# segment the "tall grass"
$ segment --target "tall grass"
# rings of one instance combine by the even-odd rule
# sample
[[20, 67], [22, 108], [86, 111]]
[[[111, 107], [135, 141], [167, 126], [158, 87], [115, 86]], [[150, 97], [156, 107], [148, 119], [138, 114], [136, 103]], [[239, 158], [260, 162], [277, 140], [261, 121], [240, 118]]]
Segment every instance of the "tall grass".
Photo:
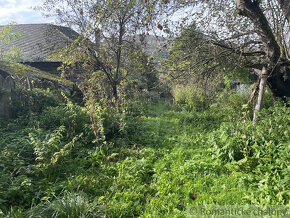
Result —
[[[271, 205], [289, 205], [290, 191], [289, 165], [290, 139], [290, 109], [281, 103], [263, 110], [259, 115], [260, 119], [256, 126], [252, 126], [250, 115], [242, 113], [247, 109], [241, 106], [235, 115], [229, 113], [228, 106], [220, 109], [218, 114], [215, 107], [201, 112], [180, 110], [165, 101], [151, 105], [149, 110], [143, 115], [125, 117], [123, 125], [117, 137], [110, 141], [105, 141], [101, 144], [95, 144], [87, 126], [85, 115], [80, 107], [71, 107], [70, 112], [60, 112], [71, 116], [65, 118], [54, 113], [61, 109], [58, 105], [56, 109], [49, 109], [51, 114], [39, 116], [40, 121], [30, 122], [30, 126], [22, 126], [22, 122], [15, 121], [2, 128], [0, 134], [1, 155], [0, 162], [0, 207], [3, 216], [10, 217], [102, 217], [187, 217], [190, 205], [244, 205], [248, 204]], [[83, 136], [76, 141], [57, 162], [51, 164], [50, 159], [75, 136], [83, 133]], [[46, 126], [42, 119], [48, 120], [50, 115], [60, 124], [68, 125], [68, 128], [53, 127], [53, 122]], [[38, 149], [46, 151], [42, 155], [47, 168], [41, 168]], [[70, 126], [70, 119], [77, 119], [84, 128]], [[33, 132], [33, 140], [29, 137]]]

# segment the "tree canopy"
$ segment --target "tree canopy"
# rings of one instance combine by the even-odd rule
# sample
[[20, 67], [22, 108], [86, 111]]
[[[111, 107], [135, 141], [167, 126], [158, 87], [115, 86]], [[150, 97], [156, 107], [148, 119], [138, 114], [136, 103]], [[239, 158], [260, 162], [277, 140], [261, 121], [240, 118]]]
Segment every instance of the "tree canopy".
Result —
[[261, 71], [264, 65], [267, 69], [267, 82], [274, 95], [278, 97], [290, 96], [289, 83], [289, 3], [286, 1], [268, 0], [260, 1], [256, 0], [250, 1], [251, 0], [239, 1], [229, 1], [226, 5], [224, 1], [175, 1], [178, 7], [193, 7], [188, 12], [188, 16], [197, 23], [198, 28], [208, 37], [212, 44], [217, 45], [225, 51], [229, 51], [228, 56], [237, 55], [240, 57], [235, 59], [235, 63], [240, 66]]

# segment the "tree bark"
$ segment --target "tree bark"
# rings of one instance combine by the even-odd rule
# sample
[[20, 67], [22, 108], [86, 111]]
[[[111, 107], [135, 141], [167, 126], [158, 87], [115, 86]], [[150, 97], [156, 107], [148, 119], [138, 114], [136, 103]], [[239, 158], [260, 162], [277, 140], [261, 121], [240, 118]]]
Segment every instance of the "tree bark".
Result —
[[278, 4], [279, 3], [284, 15], [285, 15], [286, 19], [287, 19], [289, 28], [290, 28], [290, 1], [288, 0], [278, 0]]
[[267, 66], [273, 68], [274, 68], [279, 59], [281, 54], [279, 45], [278, 44], [273, 33], [268, 21], [262, 11], [259, 5], [259, 1], [257, 0], [252, 1], [250, 0], [237, 0], [237, 7], [239, 14], [248, 17], [253, 23], [256, 29], [257, 34], [260, 36], [263, 45], [267, 56], [268, 62], [270, 64], [274, 66]]
[[275, 72], [271, 73], [268, 78], [267, 83], [272, 92], [274, 97], [279, 97], [283, 99], [286, 97], [290, 97], [290, 69], [289, 67], [285, 67], [283, 71], [281, 68], [282, 67], [276, 67]]
[[258, 98], [255, 106], [253, 118], [253, 123], [255, 123], [257, 121], [258, 117], [258, 111], [260, 111], [262, 107], [262, 103], [264, 95], [265, 88], [268, 76], [268, 73], [266, 67], [263, 67], [262, 72], [261, 70], [260, 78], [259, 89]]
[[99, 30], [97, 27], [94, 31], [95, 35], [95, 48], [98, 54], [100, 48], [101, 34], [100, 28]]
[[[268, 77], [267, 81], [270, 88], [274, 96], [282, 98], [286, 96], [290, 98], [290, 76], [286, 76], [290, 74], [289, 66], [285, 66], [284, 72], [281, 71], [281, 66], [287, 62], [283, 63], [281, 56], [281, 51], [279, 45], [276, 40], [268, 21], [259, 5], [259, 0], [237, 0], [236, 3], [238, 11], [240, 15], [248, 17], [253, 23], [255, 27], [257, 33], [260, 37], [262, 44], [263, 42], [264, 49], [266, 56], [266, 66], [268, 73]], [[279, 0], [283, 12], [289, 15], [289, 0]]]
[[117, 84], [115, 83], [113, 84], [112, 85], [113, 93], [113, 97], [116, 103], [118, 103], [118, 95]]

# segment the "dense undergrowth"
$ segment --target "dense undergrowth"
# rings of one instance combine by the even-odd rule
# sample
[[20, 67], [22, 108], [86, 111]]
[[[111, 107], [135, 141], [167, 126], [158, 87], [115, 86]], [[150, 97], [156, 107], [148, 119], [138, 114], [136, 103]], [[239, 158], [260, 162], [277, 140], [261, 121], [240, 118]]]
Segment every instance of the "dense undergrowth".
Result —
[[153, 103], [140, 113], [129, 113], [121, 115], [117, 127], [112, 127], [104, 121], [104, 138], [96, 143], [91, 127], [90, 121], [85, 108], [69, 102], [46, 107], [28, 116], [23, 115], [16, 119], [2, 125], [0, 133], [0, 210], [1, 216], [9, 217], [184, 217], [188, 215], [188, 207], [192, 205], [243, 205], [247, 204], [264, 205], [289, 205], [290, 191], [290, 111], [282, 102], [261, 111], [259, 123], [253, 126], [246, 107], [237, 109], [230, 103], [224, 107], [217, 104], [204, 111], [196, 112], [183, 110], [167, 101], [161, 101]]

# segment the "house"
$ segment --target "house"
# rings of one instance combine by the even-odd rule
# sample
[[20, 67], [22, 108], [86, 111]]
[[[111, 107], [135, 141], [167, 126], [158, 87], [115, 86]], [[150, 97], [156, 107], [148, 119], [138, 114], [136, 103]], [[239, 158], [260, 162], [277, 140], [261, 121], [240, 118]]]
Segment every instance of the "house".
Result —
[[4, 118], [14, 117], [14, 116], [11, 110], [12, 103], [15, 98], [14, 91], [16, 87], [16, 79], [28, 89], [31, 89], [32, 86], [45, 89], [49, 88], [67, 90], [65, 91], [72, 92], [77, 91], [72, 81], [64, 79], [57, 75], [45, 72], [33, 67], [26, 65], [18, 63], [8, 62], [4, 62], [0, 61], [0, 119]]
[[15, 88], [15, 79], [24, 84], [27, 88], [31, 88], [31, 81], [39, 87], [44, 88], [52, 87], [65, 89], [69, 91], [74, 91], [74, 85], [71, 81], [61, 78], [58, 71], [58, 67], [63, 63], [58, 60], [54, 60], [52, 55], [59, 49], [63, 48], [73, 42], [73, 41], [80, 35], [73, 30], [67, 27], [59, 26], [48, 24], [21, 24], [21, 25], [12, 25], [11, 33], [19, 33], [20, 37], [12, 40], [8, 43], [0, 42], [0, 53], [9, 53], [11, 47], [15, 47], [19, 51], [17, 62], [0, 61], [0, 118], [4, 119], [11, 116], [11, 105], [13, 97], [13, 91]]
[[13, 45], [19, 50], [19, 58], [18, 62], [23, 64], [28, 65], [43, 71], [50, 73], [57, 74], [57, 69], [62, 63], [58, 60], [53, 60], [51, 56], [53, 53], [71, 43], [80, 35], [69, 27], [60, 26], [49, 24], [21, 24], [17, 25], [13, 25], [10, 33], [18, 33], [21, 35], [17, 39], [13, 39], [9, 44], [0, 42], [0, 52], [8, 52]]

